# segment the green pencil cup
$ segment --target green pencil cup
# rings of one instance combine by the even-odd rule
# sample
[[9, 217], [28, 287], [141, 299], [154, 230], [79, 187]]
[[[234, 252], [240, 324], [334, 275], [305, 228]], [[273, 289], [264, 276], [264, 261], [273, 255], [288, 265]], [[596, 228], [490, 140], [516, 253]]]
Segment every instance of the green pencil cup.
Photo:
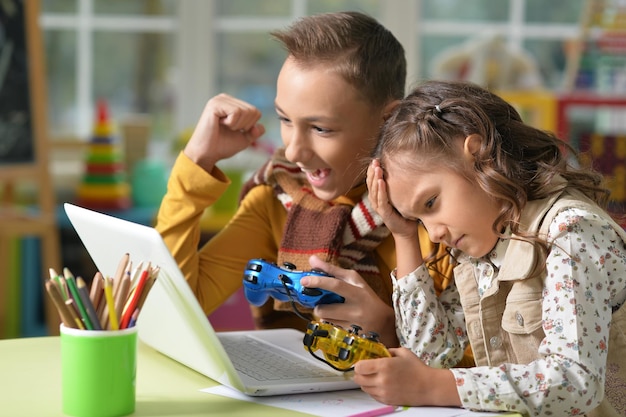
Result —
[[116, 417], [132, 414], [135, 409], [135, 393], [137, 350], [137, 326], [118, 331], [110, 330], [101, 331], [72, 329], [61, 325], [60, 330], [62, 370], [62, 408], [66, 415], [77, 417]]

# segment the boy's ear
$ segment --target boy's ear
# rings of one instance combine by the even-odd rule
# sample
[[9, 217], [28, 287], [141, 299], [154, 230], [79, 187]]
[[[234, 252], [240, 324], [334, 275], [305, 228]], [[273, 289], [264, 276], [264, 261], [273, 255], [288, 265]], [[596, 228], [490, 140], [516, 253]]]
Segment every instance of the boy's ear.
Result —
[[400, 100], [394, 100], [390, 102], [383, 108], [383, 120], [386, 121], [390, 116], [394, 109], [400, 104]]
[[474, 155], [480, 150], [482, 139], [480, 135], [476, 134], [472, 134], [465, 138], [463, 147], [464, 149], [464, 156], [470, 159], [474, 159]]

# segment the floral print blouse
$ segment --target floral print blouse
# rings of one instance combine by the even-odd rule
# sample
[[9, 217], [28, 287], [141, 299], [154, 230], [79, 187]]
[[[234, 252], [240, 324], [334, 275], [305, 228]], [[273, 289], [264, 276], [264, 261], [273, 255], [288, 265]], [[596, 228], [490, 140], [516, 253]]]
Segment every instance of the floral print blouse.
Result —
[[[580, 209], [570, 208], [560, 212], [550, 226], [548, 239], [554, 242], [547, 260], [547, 274], [543, 288], [542, 317], [545, 336], [539, 352], [542, 358], [526, 365], [506, 363], [491, 367], [453, 368], [458, 392], [465, 408], [496, 411], [507, 410], [533, 415], [567, 416], [581, 414], [594, 408], [602, 398], [596, 390], [604, 385], [607, 352], [606, 343], [611, 313], [623, 304], [626, 298], [626, 249], [623, 241], [605, 219]], [[426, 363], [434, 367], [453, 367], [461, 358], [468, 341], [459, 295], [454, 283], [437, 298], [426, 267], [422, 265], [412, 273], [399, 279], [393, 274], [394, 291], [393, 298], [396, 315], [396, 326], [401, 345], [412, 350]], [[480, 296], [495, 280], [509, 241], [501, 239], [487, 257], [472, 260]], [[575, 305], [576, 314], [572, 314], [571, 305]]]

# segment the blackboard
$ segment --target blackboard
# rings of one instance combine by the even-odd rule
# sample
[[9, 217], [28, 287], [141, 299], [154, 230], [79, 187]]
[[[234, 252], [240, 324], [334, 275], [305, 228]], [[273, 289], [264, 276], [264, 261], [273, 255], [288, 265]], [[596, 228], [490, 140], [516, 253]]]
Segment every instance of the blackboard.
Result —
[[0, 5], [0, 169], [26, 165], [37, 165], [39, 134], [34, 127], [41, 111], [34, 107], [47, 105], [41, 101], [45, 96], [36, 90], [42, 85], [41, 62], [41, 48], [38, 32], [37, 14], [29, 10], [33, 3], [29, 0], [1, 0]]
[[[0, 0], [0, 295], [7, 294], [8, 280], [24, 280], [21, 276], [11, 277], [5, 267], [9, 264], [7, 246], [15, 239], [34, 236], [41, 239], [41, 270], [37, 278], [45, 279], [48, 275], [48, 268], [60, 269], [59, 235], [56, 226], [55, 198], [51, 172], [48, 168], [49, 144], [47, 139], [45, 71], [41, 32], [39, 25], [39, 0]], [[43, 297], [49, 334], [54, 335], [59, 332], [59, 318], [49, 297]], [[36, 191], [33, 196], [38, 201], [22, 200], [16, 191], [22, 189], [21, 184], [36, 185]], [[0, 296], [0, 339], [5, 333], [8, 314], [4, 297]], [[39, 259], [28, 259], [29, 263]], [[25, 289], [28, 293], [34, 289]]]

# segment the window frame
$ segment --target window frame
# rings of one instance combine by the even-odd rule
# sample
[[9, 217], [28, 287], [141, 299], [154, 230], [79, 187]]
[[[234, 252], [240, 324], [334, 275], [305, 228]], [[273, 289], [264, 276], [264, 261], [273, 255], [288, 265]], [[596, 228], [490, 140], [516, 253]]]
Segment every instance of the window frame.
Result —
[[[77, 38], [76, 81], [77, 124], [74, 128], [76, 136], [87, 139], [91, 131], [93, 110], [95, 105], [92, 101], [93, 85], [93, 31], [141, 32], [145, 31], [168, 33], [175, 37], [175, 59], [177, 63], [177, 76], [175, 98], [174, 128], [179, 131], [195, 124], [208, 98], [218, 92], [216, 68], [214, 64], [215, 46], [214, 39], [218, 33], [231, 32], [264, 32], [287, 25], [294, 19], [306, 13], [308, 0], [291, 0], [291, 9], [288, 17], [220, 17], [215, 14], [217, 0], [187, 0], [178, 2], [176, 16], [166, 17], [94, 15], [94, 0], [77, 0], [76, 14], [44, 13], [39, 18], [43, 30], [75, 30]], [[470, 36], [487, 28], [505, 36], [510, 47], [522, 48], [526, 39], [575, 39], [580, 33], [579, 24], [530, 24], [525, 21], [524, 10], [526, 0], [509, 0], [510, 6], [508, 22], [473, 22], [469, 23], [450, 20], [425, 21], [420, 15], [420, 5], [425, 0], [395, 0], [391, 2], [381, 1], [377, 18], [391, 30], [405, 47], [409, 73], [408, 85], [426, 74], [420, 74], [420, 39], [421, 35]]]

